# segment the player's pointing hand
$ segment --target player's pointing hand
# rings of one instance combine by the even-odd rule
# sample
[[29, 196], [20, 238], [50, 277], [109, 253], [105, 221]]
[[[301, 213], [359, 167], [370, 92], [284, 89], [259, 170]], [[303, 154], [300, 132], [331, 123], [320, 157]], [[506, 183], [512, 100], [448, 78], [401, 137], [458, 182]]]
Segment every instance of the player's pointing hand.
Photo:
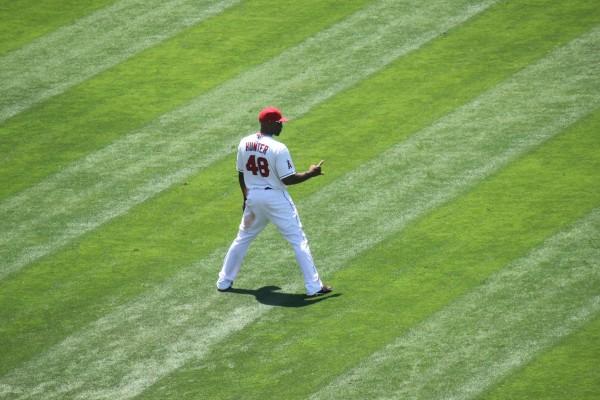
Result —
[[322, 172], [321, 167], [324, 162], [324, 160], [322, 160], [316, 165], [311, 165], [309, 169], [309, 173], [313, 176], [324, 175]]

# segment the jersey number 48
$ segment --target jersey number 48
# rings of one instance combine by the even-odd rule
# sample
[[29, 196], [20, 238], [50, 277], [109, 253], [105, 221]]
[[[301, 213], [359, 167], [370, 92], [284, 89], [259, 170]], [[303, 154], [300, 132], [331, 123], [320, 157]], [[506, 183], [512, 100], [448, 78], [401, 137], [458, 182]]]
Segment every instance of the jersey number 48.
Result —
[[262, 177], [268, 177], [270, 173], [268, 161], [266, 158], [260, 157], [256, 158], [255, 155], [251, 155], [248, 160], [246, 164], [246, 169], [254, 174], [252, 175], [257, 175], [259, 172]]

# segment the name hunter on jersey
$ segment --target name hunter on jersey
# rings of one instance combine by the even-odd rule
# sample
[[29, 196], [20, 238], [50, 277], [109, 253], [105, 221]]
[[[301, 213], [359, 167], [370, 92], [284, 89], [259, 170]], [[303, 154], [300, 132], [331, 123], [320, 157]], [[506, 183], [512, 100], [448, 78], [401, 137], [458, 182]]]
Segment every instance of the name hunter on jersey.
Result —
[[262, 154], [266, 154], [269, 148], [269, 146], [265, 144], [261, 143], [253, 142], [246, 142], [246, 151], [253, 151], [258, 152]]

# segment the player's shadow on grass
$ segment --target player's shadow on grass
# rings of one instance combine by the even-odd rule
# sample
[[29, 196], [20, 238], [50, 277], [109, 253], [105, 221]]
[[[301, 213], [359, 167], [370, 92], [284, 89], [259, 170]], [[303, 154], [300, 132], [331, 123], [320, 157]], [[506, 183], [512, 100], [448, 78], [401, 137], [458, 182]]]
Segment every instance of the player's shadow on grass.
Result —
[[302, 294], [295, 294], [276, 292], [282, 288], [275, 286], [266, 286], [254, 290], [250, 289], [232, 288], [227, 293], [234, 293], [252, 295], [255, 297], [258, 302], [266, 305], [284, 307], [303, 307], [315, 304], [325, 300], [340, 296], [339, 293], [328, 295], [310, 298]]

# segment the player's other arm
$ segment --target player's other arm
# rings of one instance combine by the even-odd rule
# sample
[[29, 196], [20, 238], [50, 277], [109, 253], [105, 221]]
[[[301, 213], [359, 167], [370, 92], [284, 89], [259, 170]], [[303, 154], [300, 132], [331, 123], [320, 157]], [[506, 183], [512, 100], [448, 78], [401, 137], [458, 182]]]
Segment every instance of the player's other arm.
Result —
[[238, 177], [240, 188], [242, 192], [243, 196], [243, 209], [245, 209], [245, 206], [247, 198], [247, 188], [245, 184], [244, 176], [243, 172], [239, 172], [238, 170]]
[[243, 195], [243, 208], [244, 210], [247, 198], [247, 193], [248, 191], [246, 185], [245, 186], [244, 173], [241, 171], [244, 171], [244, 158], [242, 150], [244, 146], [243, 145], [244, 141], [243, 138], [238, 147], [236, 159], [236, 168], [237, 166], [239, 184]]
[[325, 160], [321, 160], [317, 165], [311, 165], [308, 170], [308, 171], [300, 173], [295, 173], [286, 177], [281, 180], [286, 185], [292, 185], [296, 184], [301, 183], [311, 178], [316, 176], [323, 175], [321, 167], [324, 161]]

